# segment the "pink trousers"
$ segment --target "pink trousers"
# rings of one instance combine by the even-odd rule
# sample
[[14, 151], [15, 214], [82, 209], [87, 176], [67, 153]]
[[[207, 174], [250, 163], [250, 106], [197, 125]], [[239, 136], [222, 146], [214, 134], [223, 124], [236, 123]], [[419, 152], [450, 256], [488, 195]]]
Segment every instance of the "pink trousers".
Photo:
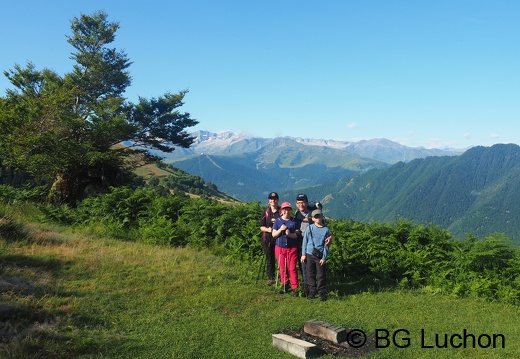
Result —
[[290, 277], [291, 289], [295, 289], [298, 288], [298, 276], [297, 267], [298, 255], [298, 251], [296, 247], [290, 248], [283, 248], [279, 246], [275, 246], [275, 255], [279, 265], [280, 277], [280, 281], [282, 284], [286, 284]]

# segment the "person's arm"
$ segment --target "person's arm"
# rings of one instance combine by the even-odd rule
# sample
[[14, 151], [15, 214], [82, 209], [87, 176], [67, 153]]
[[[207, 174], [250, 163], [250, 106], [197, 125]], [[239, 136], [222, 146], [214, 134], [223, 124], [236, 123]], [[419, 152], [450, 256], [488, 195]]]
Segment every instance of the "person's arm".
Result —
[[291, 232], [287, 229], [285, 233], [288, 238], [295, 239], [298, 237], [296, 232]]
[[263, 232], [271, 232], [272, 230], [272, 228], [268, 226], [267, 222], [267, 218], [265, 214], [264, 215], [261, 219], [260, 224], [260, 230]]
[[333, 238], [332, 237], [327, 227], [327, 230], [324, 236], [325, 236], [324, 240], [323, 241], [323, 247], [322, 258], [320, 261], [320, 265], [324, 265], [327, 259], [329, 248], [329, 247], [327, 244], [327, 239]]
[[327, 249], [330, 245], [332, 240], [332, 236], [331, 235], [329, 236], [325, 239], [325, 247], [327, 247]]
[[271, 233], [272, 231], [272, 227], [262, 226], [261, 225], [260, 230], [263, 232]]
[[306, 260], [306, 248], [308, 240], [308, 238], [309, 226], [308, 226], [305, 231], [303, 236], [302, 247], [302, 252], [301, 261], [303, 264]]
[[280, 226], [280, 221], [277, 219], [273, 225], [272, 232], [273, 239], [274, 238], [276, 238], [283, 234], [287, 228], [288, 227], [283, 223], [282, 222]]

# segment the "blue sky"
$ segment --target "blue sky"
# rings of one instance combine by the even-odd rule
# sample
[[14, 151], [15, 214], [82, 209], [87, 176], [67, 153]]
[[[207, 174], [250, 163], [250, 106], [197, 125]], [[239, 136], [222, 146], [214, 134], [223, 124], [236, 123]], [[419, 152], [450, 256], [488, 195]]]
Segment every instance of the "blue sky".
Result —
[[[0, 30], [3, 36], [0, 66], [2, 72], [31, 60], [38, 70], [47, 67], [63, 74], [71, 70], [70, 52], [74, 49], [66, 42], [71, 18], [98, 10], [107, 11], [110, 20], [119, 22], [120, 26], [114, 46], [125, 51], [134, 64], [129, 68], [134, 82], [127, 92], [128, 99], [136, 102], [137, 96], [157, 97], [165, 93], [188, 89], [183, 109], [201, 123], [190, 130], [230, 131], [264, 137], [286, 136], [354, 141], [376, 138], [386, 138], [411, 147], [464, 148], [477, 145], [489, 146], [498, 143], [520, 143], [520, 0], [408, 0], [323, 0], [233, 1], [229, 0], [141, 1], [92, 1], [32, 1], [4, 2], [0, 16]], [[0, 78], [0, 92], [3, 96], [10, 84], [2, 74]]]

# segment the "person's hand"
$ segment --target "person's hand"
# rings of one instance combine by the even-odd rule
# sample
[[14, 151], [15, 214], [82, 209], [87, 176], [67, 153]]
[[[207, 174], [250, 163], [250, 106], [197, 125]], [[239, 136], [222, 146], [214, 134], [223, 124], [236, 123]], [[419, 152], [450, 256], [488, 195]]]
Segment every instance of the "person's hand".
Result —
[[304, 263], [306, 260], [306, 255], [302, 255], [301, 258], [301, 263]]
[[325, 264], [325, 260], [321, 259], [319, 263], [320, 263], [321, 267], [322, 266]]
[[326, 246], [330, 246], [332, 240], [332, 236], [330, 236], [325, 239], [325, 244]]

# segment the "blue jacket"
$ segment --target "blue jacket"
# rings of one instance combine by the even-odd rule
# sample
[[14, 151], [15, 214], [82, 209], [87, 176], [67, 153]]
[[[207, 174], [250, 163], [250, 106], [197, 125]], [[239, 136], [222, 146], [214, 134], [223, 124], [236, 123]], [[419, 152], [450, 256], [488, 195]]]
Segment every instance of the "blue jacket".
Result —
[[322, 227], [317, 227], [314, 223], [306, 228], [303, 238], [302, 249], [302, 254], [307, 255], [311, 254], [314, 248], [318, 249], [319, 251], [323, 253], [322, 258], [325, 261], [327, 258], [329, 247], [325, 246], [325, 239], [331, 236], [329, 229], [326, 226]]

